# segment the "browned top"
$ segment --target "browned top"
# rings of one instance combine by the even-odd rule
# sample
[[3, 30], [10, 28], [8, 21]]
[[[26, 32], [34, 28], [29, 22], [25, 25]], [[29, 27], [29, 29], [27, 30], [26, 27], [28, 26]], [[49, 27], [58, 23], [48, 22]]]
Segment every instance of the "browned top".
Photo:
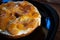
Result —
[[4, 32], [4, 30], [8, 30], [10, 33], [14, 35], [15, 34], [16, 34], [21, 30], [26, 30], [28, 28], [34, 28], [36, 24], [37, 26], [38, 22], [34, 19], [37, 18], [38, 18], [40, 14], [38, 13], [40, 12], [36, 12], [36, 10], [34, 6], [30, 4], [28, 4], [30, 3], [26, 1], [22, 3], [18, 3], [10, 2], [5, 4], [1, 4], [0, 7], [0, 30], [1, 28]]

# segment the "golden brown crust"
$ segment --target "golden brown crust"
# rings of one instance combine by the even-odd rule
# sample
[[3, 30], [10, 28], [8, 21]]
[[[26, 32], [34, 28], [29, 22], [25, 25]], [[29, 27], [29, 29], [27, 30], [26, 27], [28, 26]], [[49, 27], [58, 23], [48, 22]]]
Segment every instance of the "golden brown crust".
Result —
[[[33, 30], [31, 30], [30, 29], [29, 33], [25, 34], [26, 35], [32, 32], [34, 29], [38, 27], [40, 25], [38, 25], [40, 21], [37, 20], [38, 17], [40, 20], [41, 16], [38, 11], [36, 8], [35, 10], [35, 6], [34, 6], [28, 2], [26, 1], [25, 1], [23, 2], [19, 3], [21, 2], [13, 3], [15, 2], [11, 2], [4, 4], [0, 5], [0, 12], [1, 10], [0, 15], [0, 29], [4, 31], [6, 30], [12, 35], [16, 35], [22, 30], [27, 30], [28, 28], [32, 28]], [[37, 12], [35, 11], [37, 10]], [[22, 35], [24, 35], [23, 33]]]

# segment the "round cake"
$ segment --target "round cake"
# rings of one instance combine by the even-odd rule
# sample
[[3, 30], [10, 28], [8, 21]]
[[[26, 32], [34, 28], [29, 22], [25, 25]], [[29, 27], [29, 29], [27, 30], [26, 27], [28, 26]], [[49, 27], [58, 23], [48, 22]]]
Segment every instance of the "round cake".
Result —
[[39, 26], [40, 26], [41, 22], [41, 16], [37, 8], [32, 4], [26, 1], [18, 1], [16, 2], [11, 2], [5, 3], [0, 5], [0, 33], [6, 35], [14, 37], [17, 36], [23, 36], [21, 37], [28, 35], [29, 34]]

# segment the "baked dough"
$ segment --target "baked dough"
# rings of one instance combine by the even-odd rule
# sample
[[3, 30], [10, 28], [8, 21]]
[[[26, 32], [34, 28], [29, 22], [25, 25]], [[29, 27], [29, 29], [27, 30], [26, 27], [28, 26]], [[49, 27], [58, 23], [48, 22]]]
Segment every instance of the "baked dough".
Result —
[[26, 1], [20, 1], [16, 2], [10, 2], [3, 4], [0, 5], [0, 33], [1, 33], [11, 36], [24, 35], [28, 35], [26, 34], [30, 33], [39, 26], [40, 26], [41, 22], [41, 16], [37, 8], [32, 4]]

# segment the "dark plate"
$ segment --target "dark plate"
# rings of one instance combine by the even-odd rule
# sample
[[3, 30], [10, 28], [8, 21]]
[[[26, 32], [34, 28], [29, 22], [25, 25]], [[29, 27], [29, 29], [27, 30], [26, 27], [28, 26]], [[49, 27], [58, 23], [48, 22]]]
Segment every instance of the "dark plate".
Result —
[[[41, 20], [42, 18], [41, 24], [42, 25], [38, 27], [34, 32], [27, 36], [26, 37], [17, 39], [18, 40], [53, 40], [57, 30], [59, 22], [59, 18], [56, 11], [49, 5], [44, 3], [39, 3], [35, 1], [28, 1], [35, 5], [38, 9], [42, 16]], [[42, 29], [43, 26], [47, 31], [48, 29], [48, 33], [46, 38]], [[7, 38], [5, 38], [3, 35], [3, 39], [4, 38], [7, 39]], [[0, 38], [2, 39], [2, 37]], [[8, 40], [9, 40], [9, 38], [8, 38]], [[10, 39], [10, 40], [11, 40], [12, 39]]]
[[45, 27], [48, 31], [47, 38], [46, 36], [45, 40], [54, 40], [55, 35], [58, 27], [59, 21], [59, 15], [58, 17], [56, 10], [55, 12], [55, 8], [54, 10], [50, 5], [42, 3], [34, 2], [36, 1], [32, 2], [34, 1], [28, 1], [30, 2], [36, 6], [40, 12], [42, 16], [42, 25], [41, 26]]

